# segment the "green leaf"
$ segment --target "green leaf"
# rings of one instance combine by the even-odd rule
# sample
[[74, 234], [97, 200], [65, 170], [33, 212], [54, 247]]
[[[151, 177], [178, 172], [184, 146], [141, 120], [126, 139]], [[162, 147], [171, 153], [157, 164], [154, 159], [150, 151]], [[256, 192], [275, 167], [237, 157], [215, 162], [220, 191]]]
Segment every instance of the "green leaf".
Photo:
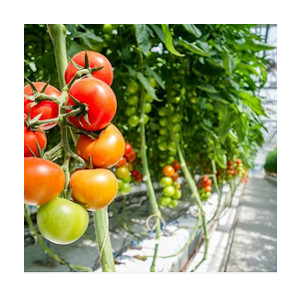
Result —
[[212, 55], [209, 53], [204, 51], [194, 44], [188, 42], [184, 40], [180, 40], [179, 43], [181, 45], [190, 51], [196, 54], [207, 57]]
[[223, 64], [226, 74], [230, 77], [232, 76], [232, 72], [234, 68], [234, 60], [231, 56], [226, 50], [224, 53], [223, 51]]
[[149, 24], [149, 25], [157, 35], [164, 44], [165, 41], [165, 37], [163, 32], [159, 25], [151, 24]]
[[243, 104], [247, 106], [254, 112], [258, 115], [260, 115], [267, 116], [267, 115], [261, 103], [261, 100], [258, 98], [245, 92], [242, 92], [238, 94]]
[[147, 25], [143, 24], [135, 24], [135, 31], [137, 42], [138, 44], [145, 56], [147, 56], [151, 48], [151, 42], [150, 35], [152, 35], [152, 31], [151, 30]]
[[231, 129], [231, 125], [235, 119], [236, 117], [236, 116], [232, 110], [226, 109], [219, 124], [219, 128], [218, 129], [220, 137], [220, 141], [223, 143], [226, 138], [230, 129]]
[[214, 147], [214, 154], [215, 160], [221, 168], [225, 169], [227, 167], [226, 162], [227, 164], [226, 158], [225, 151], [216, 147]]
[[166, 24], [161, 24], [164, 35], [164, 43], [167, 49], [173, 54], [181, 57], [185, 55], [180, 53], [175, 49], [175, 48], [173, 44], [173, 39], [169, 29], [169, 26]]
[[244, 114], [239, 114], [235, 124], [234, 123], [234, 128], [237, 134], [239, 141], [239, 142], [243, 142], [245, 138], [246, 134], [247, 126], [247, 119], [242, 115]]
[[136, 76], [142, 84], [147, 91], [148, 91], [152, 98], [158, 101], [160, 101], [157, 97], [155, 93], [155, 91], [153, 87], [152, 87], [147, 79], [142, 73], [138, 72], [137, 71]]
[[202, 83], [197, 83], [196, 87], [209, 93], [218, 93], [218, 91], [211, 85], [207, 83], [201, 82]]
[[192, 34], [196, 37], [198, 38], [201, 37], [202, 34], [200, 30], [193, 24], [182, 24], [182, 25], [188, 32]]
[[276, 46], [274, 46], [261, 42], [252, 40], [247, 43], [248, 49], [256, 51], [261, 51], [272, 50], [276, 48]]

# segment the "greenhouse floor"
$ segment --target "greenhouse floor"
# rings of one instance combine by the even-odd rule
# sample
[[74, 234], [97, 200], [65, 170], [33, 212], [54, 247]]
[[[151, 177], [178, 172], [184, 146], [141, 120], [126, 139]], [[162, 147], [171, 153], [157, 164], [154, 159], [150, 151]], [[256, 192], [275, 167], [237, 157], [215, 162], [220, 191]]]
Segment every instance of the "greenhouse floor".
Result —
[[[208, 258], [195, 272], [277, 272], [277, 192], [276, 181], [265, 178], [256, 172], [255, 177], [251, 177], [248, 184], [245, 185], [237, 207], [237, 201], [233, 202], [231, 210], [225, 219], [220, 222], [210, 238], [210, 245], [208, 253]], [[200, 249], [199, 253], [186, 271], [190, 271], [201, 259], [203, 254], [203, 249]], [[234, 218], [234, 222], [230, 221]]]

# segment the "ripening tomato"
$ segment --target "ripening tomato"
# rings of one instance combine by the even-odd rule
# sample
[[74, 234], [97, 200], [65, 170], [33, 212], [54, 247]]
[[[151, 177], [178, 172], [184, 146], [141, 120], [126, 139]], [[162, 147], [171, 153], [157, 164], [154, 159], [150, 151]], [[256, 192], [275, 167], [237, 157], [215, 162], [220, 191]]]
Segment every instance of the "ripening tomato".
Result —
[[112, 89], [104, 82], [94, 78], [84, 78], [75, 82], [70, 89], [69, 96], [67, 101], [67, 105], [75, 105], [76, 108], [75, 102], [71, 98], [71, 96], [78, 100], [79, 102], [84, 103], [88, 106], [88, 111], [86, 112], [88, 119], [89, 123], [85, 121], [85, 117], [83, 112], [80, 116], [72, 116], [68, 118], [70, 122], [78, 127], [88, 131], [98, 131], [102, 129], [108, 125], [114, 117], [117, 109], [117, 101], [114, 93]]
[[235, 161], [237, 165], [243, 164], [242, 163], [241, 159], [236, 159]]
[[24, 203], [30, 205], [42, 205], [52, 200], [58, 196], [63, 191], [65, 184], [65, 174], [60, 166], [50, 161], [41, 158], [31, 157], [25, 157], [24, 160]]
[[172, 177], [174, 175], [175, 171], [173, 167], [169, 165], [168, 165], [164, 167], [163, 170], [163, 174], [166, 176]]
[[125, 149], [125, 142], [123, 137], [121, 133], [115, 125], [111, 124], [102, 131], [97, 139], [93, 139], [88, 137], [84, 135], [80, 135], [78, 141], [76, 149], [77, 154], [81, 157], [86, 161], [89, 161], [89, 156], [91, 156], [92, 162], [94, 167], [98, 167], [107, 168], [114, 166], [122, 157], [124, 153]]
[[[104, 82], [108, 85], [111, 86], [111, 85], [113, 81], [113, 70], [110, 61], [103, 55], [97, 52], [91, 51], [81, 51], [71, 58], [77, 64], [83, 67], [85, 66], [85, 53], [87, 53], [89, 65], [90, 68], [94, 68], [101, 67], [103, 68], [98, 71], [96, 71], [92, 73], [93, 77], [100, 80]], [[65, 80], [67, 84], [69, 83], [74, 76], [78, 70], [71, 61], [67, 67], [65, 73]]]
[[203, 175], [201, 180], [203, 181], [201, 182], [206, 182], [209, 178], [206, 174], [204, 175]]
[[[58, 105], [54, 102], [49, 100], [45, 100], [41, 101], [33, 106], [34, 102], [24, 97], [24, 112], [27, 116], [30, 107], [30, 119], [32, 119], [42, 113], [42, 114], [39, 120], [43, 120], [50, 119], [58, 117], [59, 109]], [[59, 97], [61, 94], [59, 90], [49, 84], [44, 92], [44, 94], [51, 96]], [[24, 88], [24, 95], [32, 96], [33, 92], [31, 87], [28, 83]], [[33, 84], [40, 93], [44, 87], [46, 83], [42, 82], [34, 82]], [[51, 123], [44, 125], [40, 126], [40, 129], [44, 130], [48, 130], [54, 127], [58, 123]]]
[[75, 201], [81, 203], [85, 206], [87, 210], [94, 211], [100, 209], [109, 205], [117, 194], [118, 190], [118, 182], [116, 177], [110, 170], [104, 169], [90, 169], [86, 170], [80, 170], [72, 174], [70, 178], [70, 186], [72, 186], [72, 196]]
[[136, 153], [137, 152], [133, 151], [131, 153], [126, 156], [127, 161], [130, 163], [134, 162], [136, 158]]
[[125, 143], [125, 150], [124, 155], [125, 157], [130, 154], [133, 150], [133, 148], [130, 143], [126, 142]]
[[117, 168], [116, 173], [115, 173], [117, 177], [117, 178], [121, 179], [125, 179], [129, 174], [129, 172], [128, 168], [124, 166], [125, 167], [121, 167]]
[[202, 181], [201, 183], [201, 187], [204, 187], [211, 186], [212, 182], [210, 178], [209, 177], [206, 181]]
[[126, 165], [127, 161], [128, 160], [124, 157], [122, 157], [118, 162], [116, 165], [116, 167], [121, 167]]
[[86, 230], [88, 226], [89, 222], [89, 216], [87, 210], [81, 205], [73, 202], [67, 199], [57, 197], [51, 201], [43, 205], [38, 209], [37, 216], [37, 223], [39, 230], [44, 237], [48, 240], [56, 244], [66, 245], [74, 242], [82, 236]]
[[204, 189], [205, 192], [211, 192], [212, 191], [212, 187], [210, 186], [205, 186]]
[[29, 151], [29, 147], [35, 155], [35, 156], [39, 156], [37, 145], [37, 142], [39, 146], [42, 150], [46, 148], [47, 141], [46, 134], [42, 131], [33, 131], [29, 130], [24, 124], [24, 157], [29, 157], [34, 155]]
[[172, 180], [175, 181], [178, 179], [179, 175], [179, 173], [177, 172], [175, 172], [172, 177]]

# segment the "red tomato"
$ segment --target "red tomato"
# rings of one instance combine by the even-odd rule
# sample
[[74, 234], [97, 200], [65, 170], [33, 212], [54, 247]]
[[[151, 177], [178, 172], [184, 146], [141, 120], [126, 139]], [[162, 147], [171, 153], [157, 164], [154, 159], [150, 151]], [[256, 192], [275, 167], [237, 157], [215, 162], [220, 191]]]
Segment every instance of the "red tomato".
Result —
[[227, 165], [228, 167], [232, 166], [232, 161], [230, 160], [227, 161]]
[[31, 157], [25, 157], [24, 160], [24, 203], [30, 205], [42, 205], [52, 200], [58, 196], [63, 191], [65, 184], [65, 176], [63, 171], [60, 166], [50, 161], [41, 158]]
[[125, 145], [125, 151], [124, 156], [126, 156], [130, 154], [133, 150], [133, 149], [130, 143], [126, 142]]
[[136, 158], [136, 153], [137, 152], [133, 151], [131, 153], [126, 156], [128, 162], [132, 163]]
[[236, 159], [236, 161], [235, 161], [237, 165], [240, 165], [242, 163], [241, 159]]
[[206, 187], [211, 185], [212, 183], [211, 179], [209, 177], [206, 181], [202, 181], [201, 183], [201, 187]]
[[[89, 124], [84, 120], [84, 113], [79, 117], [80, 123], [75, 116], [69, 117], [69, 121], [78, 127], [88, 131], [98, 131], [102, 129], [108, 125], [114, 117], [117, 109], [117, 101], [114, 93], [112, 89], [104, 82], [94, 78], [83, 78], [85, 79], [78, 80], [73, 84], [69, 92], [69, 94], [79, 101], [79, 102], [84, 103], [88, 106], [88, 111], [87, 113]], [[69, 95], [67, 102], [67, 105], [76, 105]]]
[[81, 203], [85, 206], [87, 210], [94, 211], [109, 205], [117, 194], [118, 190], [118, 182], [115, 175], [109, 170], [105, 169], [91, 169], [87, 170], [81, 170], [76, 172], [72, 174], [70, 180], [70, 184], [72, 187], [72, 196], [74, 200]]
[[24, 124], [24, 157], [28, 157], [33, 156], [29, 149], [30, 148], [36, 156], [39, 156], [38, 151], [38, 149], [36, 143], [37, 142], [39, 146], [42, 150], [46, 148], [47, 141], [46, 134], [42, 131], [33, 131], [29, 130]]
[[[30, 118], [32, 119], [41, 113], [42, 113], [40, 120], [50, 119], [58, 117], [59, 112], [59, 108], [57, 104], [52, 101], [48, 100], [41, 101], [37, 104], [33, 106], [34, 102], [24, 97], [24, 112], [26, 116], [31, 106], [30, 113]], [[59, 97], [61, 94], [59, 90], [52, 86], [48, 85], [44, 93], [51, 96]], [[31, 87], [29, 84], [24, 87], [24, 95], [32, 96], [33, 92]], [[35, 82], [34, 85], [39, 92], [41, 92], [46, 83], [42, 82]], [[49, 124], [40, 126], [40, 129], [44, 130], [48, 130], [54, 127], [58, 123], [53, 123]]]
[[86, 161], [89, 161], [89, 156], [91, 156], [93, 165], [95, 167], [99, 167], [108, 168], [114, 166], [122, 157], [124, 153], [125, 147], [125, 142], [123, 137], [121, 133], [115, 125], [111, 124], [102, 131], [97, 139], [93, 139], [88, 137], [84, 135], [80, 135], [78, 141], [76, 149], [77, 154], [81, 157]]
[[175, 171], [177, 171], [181, 169], [181, 165], [179, 163], [175, 164], [173, 162], [173, 167]]
[[116, 165], [116, 167], [121, 167], [125, 165], [126, 165], [127, 161], [128, 160], [124, 157], [122, 157], [118, 162]]
[[172, 177], [172, 180], [175, 181], [178, 179], [179, 175], [179, 173], [177, 172], [175, 172]]
[[163, 174], [166, 176], [172, 177], [174, 175], [175, 171], [173, 167], [169, 165], [168, 165], [164, 167], [163, 170]]
[[[85, 52], [87, 53], [89, 63], [89, 67], [92, 68], [103, 67], [101, 70], [93, 72], [92, 76], [104, 82], [110, 86], [112, 86], [111, 85], [113, 81], [113, 70], [110, 61], [103, 55], [97, 52], [92, 51], [81, 51], [71, 58], [77, 64], [83, 67], [85, 66]], [[67, 67], [65, 73], [65, 80], [67, 84], [69, 83], [75, 74], [78, 70], [71, 61]]]

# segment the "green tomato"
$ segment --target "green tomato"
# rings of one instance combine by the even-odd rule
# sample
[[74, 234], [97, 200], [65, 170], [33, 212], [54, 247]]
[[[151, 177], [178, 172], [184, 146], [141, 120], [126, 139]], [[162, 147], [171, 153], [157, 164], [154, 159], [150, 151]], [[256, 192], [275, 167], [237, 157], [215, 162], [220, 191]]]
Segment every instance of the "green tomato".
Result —
[[149, 93], [147, 92], [144, 97], [144, 100], [147, 102], [152, 102], [153, 100], [153, 99]]
[[177, 123], [178, 124], [174, 124], [172, 127], [172, 131], [175, 133], [178, 133], [180, 131], [181, 127], [181, 125]]
[[153, 86], [153, 89], [156, 85], [156, 81], [154, 77], [149, 77], [148, 80], [152, 88]]
[[103, 32], [106, 34], [111, 34], [113, 30], [113, 28], [112, 24], [103, 24]]
[[181, 115], [177, 113], [175, 113], [171, 116], [171, 120], [173, 123], [177, 123], [181, 121]]
[[131, 188], [131, 187], [130, 183], [125, 182], [121, 191], [123, 194], [128, 194], [130, 192]]
[[133, 94], [137, 93], [139, 90], [139, 84], [135, 81], [131, 80], [133, 81], [130, 81], [127, 87], [127, 89], [128, 93]]
[[128, 176], [129, 172], [128, 168], [124, 166], [117, 168], [116, 173], [115, 173], [117, 177], [117, 178], [122, 179], [124, 179]]
[[160, 143], [167, 142], [167, 140], [165, 136], [160, 136], [157, 138], [157, 142]]
[[130, 116], [136, 114], [137, 114], [137, 108], [134, 106], [127, 106], [125, 110], [125, 115], [129, 117]]
[[164, 136], [168, 135], [168, 129], [164, 127], [162, 127], [161, 129], [160, 127], [159, 133], [160, 135], [164, 135]]
[[176, 148], [172, 148], [170, 149], [169, 147], [169, 154], [173, 156], [176, 156], [177, 152], [177, 149]]
[[122, 189], [124, 185], [124, 181], [119, 179], [117, 180], [118, 182], [118, 189], [121, 190], [122, 190]]
[[168, 148], [168, 143], [166, 142], [162, 142], [158, 144], [158, 147], [160, 151], [166, 151]]
[[168, 118], [160, 118], [159, 121], [160, 126], [165, 127], [168, 125]]
[[48, 240], [56, 244], [66, 245], [74, 242], [80, 238], [84, 233], [88, 227], [89, 219], [89, 215], [86, 209], [81, 205], [73, 202], [67, 199], [58, 197], [39, 207], [37, 214], [37, 223], [40, 233]]
[[144, 113], [148, 114], [149, 113], [151, 112], [152, 108], [152, 107], [151, 103], [147, 102], [146, 102], [144, 106]]
[[172, 102], [176, 104], [180, 103], [181, 99], [178, 95], [176, 98], [175, 96], [172, 100]]
[[178, 203], [178, 201], [176, 200], [172, 200], [169, 205], [172, 209], [173, 208], [177, 207]]
[[174, 198], [175, 200], [179, 200], [182, 196], [182, 194], [180, 190], [176, 190], [175, 193]]
[[169, 111], [167, 107], [162, 107], [158, 109], [158, 115], [162, 117], [164, 117], [168, 115]]
[[169, 165], [173, 163], [175, 159], [173, 156], [169, 156], [167, 160], [167, 164]]
[[190, 99], [190, 103], [195, 104], [198, 102], [198, 98], [196, 97], [191, 97]]
[[130, 95], [126, 100], [129, 105], [134, 106], [138, 104], [139, 102], [139, 97], [136, 95]]
[[162, 196], [159, 201], [160, 206], [165, 207], [169, 205], [171, 203], [172, 199], [169, 197]]
[[174, 141], [171, 141], [168, 146], [168, 148], [169, 150], [174, 152], [174, 149], [176, 153], [176, 147], [177, 149], [176, 144]]
[[163, 194], [168, 197], [172, 197], [175, 193], [176, 192], [175, 188], [171, 185], [170, 186], [166, 186], [163, 190]]
[[149, 116], [146, 114], [144, 114], [143, 117], [143, 123], [146, 124], [147, 124], [149, 120]]
[[123, 179], [124, 181], [124, 186], [125, 184], [125, 183], [129, 183], [131, 180], [131, 174], [130, 173], [127, 175], [128, 176]]
[[160, 183], [161, 185], [165, 187], [168, 186], [172, 185], [173, 181], [171, 177], [170, 177], [165, 176], [161, 178]]
[[128, 120], [128, 124], [132, 127], [134, 127], [138, 125], [140, 120], [138, 116], [137, 115], [134, 115], [130, 116]]

